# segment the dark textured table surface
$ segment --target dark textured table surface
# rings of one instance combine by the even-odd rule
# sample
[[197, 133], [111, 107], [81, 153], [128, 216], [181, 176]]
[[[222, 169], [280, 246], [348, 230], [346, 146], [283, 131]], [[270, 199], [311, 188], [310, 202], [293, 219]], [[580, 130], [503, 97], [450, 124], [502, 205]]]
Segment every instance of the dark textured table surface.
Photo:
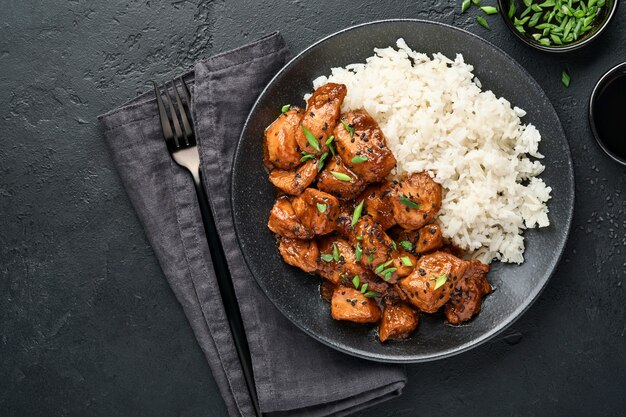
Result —
[[[358, 414], [362, 416], [442, 416], [462, 414], [473, 416], [618, 416], [626, 414], [626, 169], [611, 161], [594, 143], [586, 119], [588, 97], [595, 81], [611, 66], [626, 60], [626, 5], [622, 8], [601, 40], [578, 54], [560, 56], [534, 52], [515, 40], [498, 16], [490, 16], [491, 32], [474, 23], [475, 10], [461, 16], [457, 2], [429, 0], [373, 1], [290, 1], [112, 0], [104, 2], [77, 0], [3, 1], [0, 17], [0, 307], [0, 416], [223, 416], [226, 411], [204, 358], [143, 234], [114, 169], [95, 117], [147, 89], [146, 80], [168, 78], [190, 67], [194, 61], [252, 40], [265, 33], [280, 29], [294, 54], [322, 36], [350, 25], [383, 18], [422, 18], [448, 23], [477, 33], [508, 52], [534, 76], [553, 102], [565, 128], [573, 154], [577, 189], [574, 223], [563, 260], [544, 293], [534, 306], [503, 335], [472, 351], [446, 360], [407, 367], [411, 379], [402, 397]], [[561, 68], [567, 68], [573, 78], [569, 90], [560, 83]]]

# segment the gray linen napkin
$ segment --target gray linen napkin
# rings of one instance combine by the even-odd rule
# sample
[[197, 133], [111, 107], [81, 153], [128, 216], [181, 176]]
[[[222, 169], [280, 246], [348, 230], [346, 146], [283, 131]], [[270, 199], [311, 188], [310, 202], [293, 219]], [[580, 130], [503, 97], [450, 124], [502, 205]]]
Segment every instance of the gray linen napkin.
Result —
[[[407, 380], [402, 367], [368, 362], [336, 352], [307, 336], [286, 320], [263, 294], [245, 265], [234, 233], [230, 203], [230, 176], [234, 151], [244, 121], [258, 93], [284, 63], [288, 53], [280, 34], [274, 33], [238, 49], [218, 55], [195, 65], [194, 71], [183, 76], [192, 89], [195, 126], [199, 144], [206, 188], [233, 279], [250, 347], [260, 406], [266, 416], [341, 416], [400, 395]], [[105, 137], [124, 185], [167, 279], [183, 308], [209, 364], [231, 416], [247, 416], [254, 415], [220, 298], [191, 176], [170, 159], [161, 133], [156, 104], [153, 93], [146, 93], [121, 107], [99, 117]]]

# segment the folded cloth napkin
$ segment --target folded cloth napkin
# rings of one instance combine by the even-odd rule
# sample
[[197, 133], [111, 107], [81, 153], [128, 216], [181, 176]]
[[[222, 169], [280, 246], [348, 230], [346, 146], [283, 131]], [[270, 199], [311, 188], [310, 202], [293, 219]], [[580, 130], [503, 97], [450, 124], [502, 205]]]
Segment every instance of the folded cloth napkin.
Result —
[[[215, 56], [195, 65], [193, 72], [183, 75], [191, 88], [194, 120], [208, 196], [232, 276], [250, 348], [255, 380], [261, 409], [266, 416], [334, 416], [345, 415], [399, 395], [407, 381], [402, 367], [364, 361], [335, 351], [310, 338], [286, 320], [262, 293], [245, 265], [235, 236], [230, 207], [230, 176], [235, 147], [246, 116], [261, 89], [285, 62], [288, 52], [280, 34], [274, 33], [241, 48]], [[174, 163], [169, 154], [162, 136], [154, 93], [147, 93], [99, 118], [108, 144], [124, 185], [167, 279], [183, 308], [209, 364], [231, 416], [252, 416], [253, 411], [219, 294], [192, 180], [188, 172]]]

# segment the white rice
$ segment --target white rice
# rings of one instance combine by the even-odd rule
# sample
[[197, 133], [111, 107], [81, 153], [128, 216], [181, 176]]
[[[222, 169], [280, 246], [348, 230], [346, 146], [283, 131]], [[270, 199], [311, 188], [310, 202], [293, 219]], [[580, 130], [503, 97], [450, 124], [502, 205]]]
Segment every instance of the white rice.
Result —
[[453, 61], [439, 53], [430, 58], [409, 48], [403, 39], [398, 39], [396, 48], [375, 49], [375, 55], [367, 59], [365, 64], [351, 64], [344, 68], [333, 68], [331, 75], [317, 78], [313, 83], [314, 89], [328, 82], [347, 84], [348, 93], [341, 111], [365, 108], [379, 123], [398, 162], [394, 175], [399, 176], [405, 173], [427, 171], [444, 189], [443, 207], [438, 218], [444, 237], [463, 249], [473, 251], [473, 257], [487, 263], [495, 259], [505, 262], [522, 263], [524, 248], [522, 233], [525, 228], [544, 227], [549, 225], [547, 202], [550, 198], [551, 189], [538, 176], [545, 168], [536, 158], [544, 158], [537, 150], [542, 136], [533, 125], [520, 122], [525, 112], [489, 91], [481, 91], [480, 81], [472, 75], [473, 67], [465, 62], [459, 53]]

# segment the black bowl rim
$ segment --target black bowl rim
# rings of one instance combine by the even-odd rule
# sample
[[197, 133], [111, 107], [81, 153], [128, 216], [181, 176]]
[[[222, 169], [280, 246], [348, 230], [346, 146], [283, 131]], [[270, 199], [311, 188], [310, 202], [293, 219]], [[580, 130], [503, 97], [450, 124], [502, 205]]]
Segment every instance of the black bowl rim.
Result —
[[613, 5], [601, 27], [599, 28], [589, 37], [565, 46], [545, 46], [524, 37], [517, 31], [509, 18], [506, 11], [507, 9], [504, 4], [505, 0], [498, 0], [498, 6], [500, 14], [509, 30], [520, 40], [525, 44], [535, 49], [546, 52], [559, 53], [565, 53], [577, 50], [591, 43], [601, 35], [605, 30], [615, 15], [620, 0], [613, 0]]
[[[508, 316], [505, 320], [488, 332], [462, 345], [435, 354], [423, 356], [409, 356], [401, 357], [380, 355], [341, 346], [309, 330], [294, 319], [283, 308], [270, 297], [264, 283], [257, 279], [254, 273], [252, 273], [258, 285], [275, 307], [299, 329], [317, 341], [336, 350], [349, 355], [376, 362], [393, 363], [420, 363], [433, 361], [454, 356], [470, 350], [492, 339], [510, 326], [522, 316], [534, 303], [547, 285], [562, 257], [571, 231], [575, 202], [575, 175], [569, 143], [565, 141], [568, 168], [572, 175], [568, 177], [569, 181], [569, 190], [572, 197], [572, 202], [569, 208], [565, 224], [566, 232], [560, 246], [558, 255], [549, 266], [549, 272], [539, 287], [535, 287], [529, 296], [527, 303], [521, 305]], [[483, 38], [466, 30], [443, 23], [420, 19], [400, 18], [398, 19], [385, 19], [367, 22], [345, 28], [322, 38], [304, 49], [283, 66], [267, 84], [257, 98], [249, 113], [241, 132], [233, 158], [233, 168], [241, 154], [241, 145], [244, 134], [261, 99], [272, 84], [307, 53], [332, 38], [345, 32], [367, 26], [394, 23], [415, 23], [439, 26], [462, 32], [484, 43], [506, 57], [545, 95], [544, 91], [534, 78], [520, 64], [504, 51]], [[232, 217], [237, 241], [242, 233], [235, 218], [235, 169], [231, 174], [231, 197]], [[558, 128], [564, 138], [566, 136], [555, 109], [551, 102], [547, 99], [549, 107], [559, 121]], [[253, 271], [246, 254], [242, 251], [245, 264], [249, 270]]]
[[603, 82], [612, 75], [624, 67], [626, 70], [626, 61], [616, 65], [603, 74], [596, 83], [592, 91], [589, 101], [589, 107], [588, 111], [589, 123], [595, 140], [599, 147], [610, 157], [615, 161], [625, 166], [626, 166], [626, 159], [620, 157], [616, 155], [610, 150], [607, 148], [601, 139], [595, 123], [594, 106], [594, 102], [599, 91], [599, 89]]

